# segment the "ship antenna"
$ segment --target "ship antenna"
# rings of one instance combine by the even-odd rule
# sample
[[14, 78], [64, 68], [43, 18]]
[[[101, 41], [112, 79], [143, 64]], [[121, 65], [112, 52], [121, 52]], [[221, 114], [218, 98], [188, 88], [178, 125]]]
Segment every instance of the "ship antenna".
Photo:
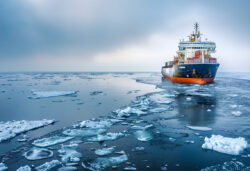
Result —
[[198, 34], [199, 29], [199, 25], [197, 21], [194, 25], [195, 33]]

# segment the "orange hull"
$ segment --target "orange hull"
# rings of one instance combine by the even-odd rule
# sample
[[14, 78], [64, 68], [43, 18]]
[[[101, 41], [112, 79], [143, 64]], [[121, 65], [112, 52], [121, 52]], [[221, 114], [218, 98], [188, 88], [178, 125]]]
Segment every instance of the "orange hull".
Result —
[[208, 83], [213, 82], [214, 78], [184, 78], [172, 77], [165, 75], [163, 75], [163, 77], [170, 80], [175, 83], [189, 83], [200, 84], [204, 84]]

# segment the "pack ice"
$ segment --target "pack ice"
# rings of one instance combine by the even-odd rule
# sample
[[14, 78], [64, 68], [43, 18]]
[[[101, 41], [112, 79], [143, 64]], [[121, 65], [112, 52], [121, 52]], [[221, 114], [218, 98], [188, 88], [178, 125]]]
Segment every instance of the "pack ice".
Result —
[[246, 147], [247, 149], [247, 142], [244, 137], [234, 138], [224, 137], [220, 135], [212, 135], [211, 138], [205, 137], [204, 141], [205, 141], [203, 145], [202, 146], [203, 149], [208, 149], [216, 151], [227, 154], [234, 155], [239, 155]]
[[73, 138], [74, 137], [65, 137], [53, 136], [55, 137], [51, 137], [39, 139], [35, 140], [32, 144], [38, 147], [46, 147], [62, 143], [67, 141]]
[[114, 147], [110, 147], [108, 148], [104, 148], [95, 150], [95, 154], [101, 156], [107, 155], [112, 153], [113, 151], [114, 153]]
[[71, 143], [68, 145], [62, 145], [61, 149], [58, 150], [59, 155], [61, 158], [62, 163], [66, 163], [71, 162], [75, 163], [76, 161], [76, 163], [80, 161], [80, 157], [82, 157], [82, 154], [76, 151], [76, 149], [78, 146], [79, 145], [75, 143]]
[[52, 97], [63, 96], [76, 95], [77, 93], [77, 91], [32, 91], [32, 93], [34, 96], [34, 98], [48, 98]]
[[35, 170], [40, 171], [48, 171], [57, 166], [61, 164], [61, 162], [57, 160], [53, 160], [49, 162], [47, 162], [35, 168]]
[[0, 122], [0, 142], [7, 140], [14, 137], [18, 134], [31, 130], [37, 128], [49, 125], [50, 124], [54, 123], [54, 120], [49, 120], [43, 119], [45, 120], [31, 121], [27, 121], [23, 120], [19, 121], [14, 121]]
[[26, 166], [23, 166], [17, 169], [16, 171], [31, 171], [31, 169], [28, 165], [24, 165]]
[[51, 157], [53, 156], [53, 151], [43, 148], [39, 148], [33, 147], [35, 148], [32, 148], [26, 152], [24, 154], [25, 158], [29, 160], [38, 160]]
[[108, 157], [106, 158], [102, 157], [98, 158], [94, 161], [91, 164], [90, 162], [90, 167], [87, 168], [87, 169], [95, 171], [99, 171], [104, 170], [104, 169], [112, 166], [119, 165], [119, 164], [127, 161], [128, 159], [127, 155], [125, 154], [115, 157]]

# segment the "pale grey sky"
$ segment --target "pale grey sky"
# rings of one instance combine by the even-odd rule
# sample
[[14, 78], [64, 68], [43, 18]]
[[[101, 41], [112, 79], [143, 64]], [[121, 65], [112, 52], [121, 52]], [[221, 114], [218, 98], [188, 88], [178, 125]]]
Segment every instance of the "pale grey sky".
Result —
[[217, 45], [217, 52], [214, 56], [218, 58], [218, 61], [221, 65], [219, 71], [250, 71], [249, 63], [250, 64], [248, 48], [250, 47], [249, 37], [250, 39], [250, 1], [246, 0], [211, 0], [207, 1], [165, 0], [154, 1], [144, 0], [58, 0], [4, 0], [0, 2], [0, 71], [159, 71], [166, 60], [171, 60], [177, 49], [179, 40], [187, 37], [193, 30], [193, 26], [194, 22], [199, 22], [201, 31], [204, 39], [215, 41]]

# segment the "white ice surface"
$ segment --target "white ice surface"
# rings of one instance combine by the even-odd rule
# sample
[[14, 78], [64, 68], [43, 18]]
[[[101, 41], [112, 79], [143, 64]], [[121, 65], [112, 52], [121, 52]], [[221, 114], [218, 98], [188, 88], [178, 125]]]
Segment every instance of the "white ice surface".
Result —
[[78, 144], [74, 143], [72, 143], [68, 145], [62, 145], [61, 149], [58, 150], [59, 155], [61, 158], [62, 163], [69, 163], [71, 162], [76, 163], [80, 161], [80, 157], [82, 157], [82, 154], [76, 151], [76, 150], [78, 146]]
[[241, 116], [242, 114], [242, 112], [240, 111], [232, 111], [232, 114], [235, 116]]
[[57, 160], [53, 160], [49, 162], [47, 162], [35, 168], [35, 170], [40, 171], [48, 171], [57, 166], [61, 164], [61, 162]]
[[87, 169], [98, 171], [104, 170], [104, 169], [112, 166], [119, 165], [119, 164], [127, 161], [128, 159], [127, 155], [125, 154], [115, 157], [109, 157], [105, 158], [103, 157], [98, 158], [94, 161], [91, 164], [90, 162], [90, 167]]
[[101, 129], [101, 128], [105, 129], [111, 127], [114, 123], [121, 122], [121, 120], [115, 119], [104, 119], [102, 120], [85, 120], [80, 123], [79, 126], [83, 128], [83, 127], [95, 129]]
[[168, 109], [164, 108], [161, 107], [159, 108], [150, 109], [150, 112], [153, 113], [160, 113], [166, 111]]
[[193, 130], [202, 131], [209, 131], [213, 129], [208, 127], [194, 126], [185, 126], [188, 128]]
[[212, 135], [211, 138], [205, 137], [204, 141], [205, 141], [203, 145], [202, 146], [203, 149], [208, 149], [216, 151], [227, 154], [234, 155], [239, 155], [246, 147], [247, 149], [247, 142], [244, 137], [234, 138], [224, 137], [220, 135]]
[[113, 151], [114, 153], [114, 147], [110, 147], [108, 148], [104, 148], [95, 150], [95, 154], [101, 156], [108, 155], [112, 153]]
[[146, 114], [146, 112], [144, 112], [139, 109], [128, 106], [126, 108], [118, 109], [114, 111], [117, 115], [119, 117], [128, 117], [132, 114], [137, 114], [138, 116]]
[[148, 141], [152, 139], [153, 138], [150, 132], [149, 132], [145, 130], [139, 130], [135, 132], [135, 138], [136, 136], [137, 140], [142, 141]]
[[8, 168], [4, 163], [0, 163], [0, 171], [3, 171], [8, 169]]
[[20, 121], [14, 121], [0, 122], [0, 142], [7, 140], [16, 136], [16, 135], [30, 130], [41, 127], [54, 123], [54, 120], [49, 120], [43, 119], [45, 120], [31, 121], [22, 120]]
[[95, 137], [91, 137], [85, 140], [91, 142], [106, 141], [111, 141], [116, 140], [124, 136], [124, 134], [122, 133], [108, 133], [104, 135], [98, 135]]
[[86, 128], [84, 129], [68, 129], [64, 131], [63, 132], [64, 135], [75, 137], [86, 137], [95, 136], [99, 134], [105, 133], [108, 130], [106, 129], [92, 129]]
[[47, 98], [61, 96], [66, 96], [73, 95], [77, 94], [77, 91], [33, 91], [32, 93], [34, 96], [34, 98]]
[[35, 140], [32, 144], [38, 147], [46, 147], [62, 143], [67, 141], [73, 138], [74, 137], [65, 137], [53, 136], [55, 137], [51, 137], [39, 139]]
[[30, 166], [26, 165], [24, 166], [23, 166], [17, 169], [16, 171], [31, 171], [31, 170]]
[[43, 148], [40, 148], [34, 147], [32, 148], [26, 152], [24, 154], [25, 158], [29, 160], [38, 160], [48, 158], [53, 156], [53, 151]]
[[72, 171], [77, 170], [77, 168], [73, 166], [64, 166], [60, 168], [59, 167], [58, 171]]

